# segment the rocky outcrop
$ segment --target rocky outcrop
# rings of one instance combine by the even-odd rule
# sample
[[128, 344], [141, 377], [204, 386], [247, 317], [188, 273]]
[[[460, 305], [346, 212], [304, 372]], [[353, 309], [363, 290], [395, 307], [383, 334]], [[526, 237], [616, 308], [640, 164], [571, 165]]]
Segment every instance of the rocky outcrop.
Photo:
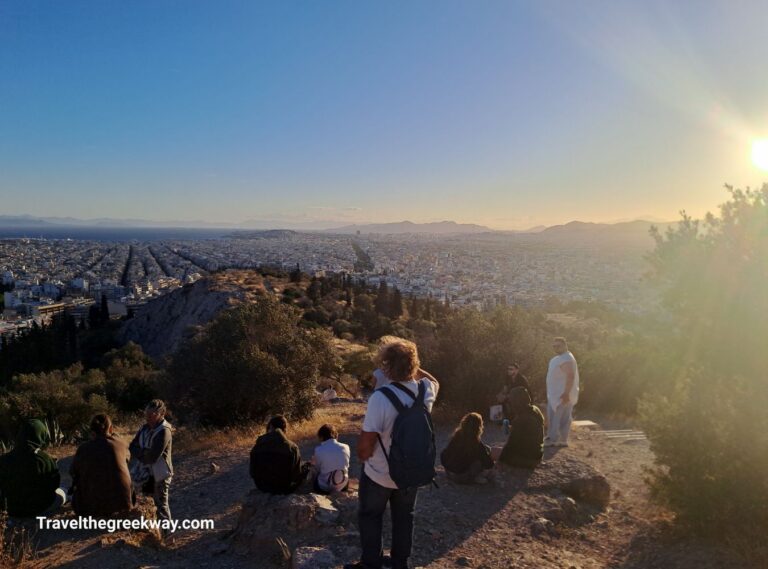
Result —
[[237, 526], [232, 537], [237, 552], [243, 554], [261, 554], [272, 555], [281, 553], [276, 549], [276, 544], [283, 542], [291, 549], [313, 543], [324, 543], [336, 533], [342, 519], [341, 513], [328, 497], [315, 494], [270, 495], [254, 489], [245, 497]]
[[246, 301], [254, 295], [265, 294], [262, 277], [253, 271], [231, 271], [210, 276], [151, 301], [133, 318], [125, 322], [118, 332], [117, 337], [121, 343], [132, 341], [141, 346], [145, 353], [154, 358], [160, 358], [175, 351], [183, 340], [192, 335], [202, 326], [214, 318], [221, 310], [240, 302]]
[[336, 569], [339, 564], [336, 557], [333, 552], [325, 548], [317, 547], [299, 547], [293, 553], [291, 559], [291, 569]]
[[[527, 490], [542, 490], [557, 489], [577, 502], [583, 502], [603, 509], [609, 504], [611, 489], [606, 477], [593, 467], [575, 458], [568, 456], [557, 455], [546, 461], [531, 474], [526, 483]], [[570, 502], [565, 508], [571, 508]]]

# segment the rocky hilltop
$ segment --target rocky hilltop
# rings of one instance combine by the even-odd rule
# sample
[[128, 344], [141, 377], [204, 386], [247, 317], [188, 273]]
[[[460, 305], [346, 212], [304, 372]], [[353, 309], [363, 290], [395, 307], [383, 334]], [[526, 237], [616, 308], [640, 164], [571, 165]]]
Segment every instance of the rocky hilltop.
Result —
[[132, 341], [141, 346], [145, 353], [154, 358], [160, 358], [173, 352], [184, 339], [194, 334], [200, 327], [214, 318], [221, 310], [241, 302], [247, 302], [255, 296], [272, 293], [281, 283], [274, 283], [275, 279], [266, 278], [253, 271], [226, 271], [205, 277], [193, 284], [185, 286], [157, 299], [151, 300], [137, 316], [125, 322], [118, 332], [117, 339], [122, 343]]

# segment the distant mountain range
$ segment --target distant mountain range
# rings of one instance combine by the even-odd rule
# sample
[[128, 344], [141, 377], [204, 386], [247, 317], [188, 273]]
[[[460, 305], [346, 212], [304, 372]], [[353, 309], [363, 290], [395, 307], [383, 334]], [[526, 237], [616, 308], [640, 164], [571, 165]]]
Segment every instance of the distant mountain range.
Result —
[[136, 219], [114, 219], [110, 218], [80, 219], [69, 217], [37, 217], [29, 215], [0, 215], [0, 228], [92, 227], [105, 228], [215, 228], [238, 230], [259, 230], [277, 229], [307, 231], [320, 231], [339, 234], [389, 234], [393, 235], [416, 234], [481, 234], [485, 233], [508, 234], [535, 234], [545, 240], [575, 239], [579, 241], [606, 239], [624, 240], [647, 239], [650, 227], [654, 225], [663, 230], [673, 224], [668, 222], [659, 223], [641, 220], [616, 223], [595, 223], [576, 221], [561, 225], [534, 227], [524, 231], [498, 231], [482, 225], [457, 223], [453, 221], [445, 221], [429, 223], [416, 223], [409, 221], [373, 224], [359, 224], [336, 227], [330, 222], [315, 224], [308, 222], [287, 223], [267, 220], [252, 220], [237, 224], [199, 221], [155, 221]]
[[445, 221], [429, 223], [414, 223], [410, 221], [405, 221], [401, 222], [377, 224], [350, 225], [342, 227], [327, 229], [326, 232], [342, 234], [368, 233], [389, 234], [466, 234], [494, 232], [494, 230], [484, 226], [473, 224], [461, 224], [451, 221]]

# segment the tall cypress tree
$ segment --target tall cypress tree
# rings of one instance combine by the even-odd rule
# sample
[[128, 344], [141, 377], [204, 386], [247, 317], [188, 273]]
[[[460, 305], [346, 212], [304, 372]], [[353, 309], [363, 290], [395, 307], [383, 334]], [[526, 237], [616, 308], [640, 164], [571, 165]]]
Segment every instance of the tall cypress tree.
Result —
[[100, 312], [101, 323], [105, 324], [110, 321], [110, 316], [107, 297], [102, 293], [101, 299]]
[[375, 307], [377, 312], [382, 315], [387, 316], [389, 315], [390, 308], [390, 304], [388, 286], [385, 280], [381, 280], [378, 290], [377, 296], [375, 302]]
[[403, 314], [403, 306], [402, 297], [401, 293], [397, 287], [395, 287], [391, 299], [390, 304], [390, 308], [388, 316], [394, 319], [401, 317]]

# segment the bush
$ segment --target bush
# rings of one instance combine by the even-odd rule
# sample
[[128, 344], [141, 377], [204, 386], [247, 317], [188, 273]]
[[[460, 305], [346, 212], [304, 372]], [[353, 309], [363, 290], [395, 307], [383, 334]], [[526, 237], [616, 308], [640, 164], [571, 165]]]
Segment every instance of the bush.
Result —
[[118, 410], [131, 413], [143, 409], [146, 403], [157, 396], [158, 385], [160, 373], [155, 367], [150, 358], [144, 354], [140, 346], [132, 342], [128, 342], [124, 347], [107, 352], [102, 361], [102, 368], [105, 374], [105, 394], [107, 398]]
[[709, 214], [702, 226], [684, 215], [682, 223], [664, 236], [656, 234], [657, 247], [650, 259], [659, 282], [665, 285], [665, 303], [674, 322], [675, 334], [666, 347], [679, 363], [667, 376], [675, 387], [670, 396], [649, 396], [642, 406], [642, 417], [658, 462], [651, 481], [657, 496], [665, 500], [685, 523], [698, 532], [722, 537], [766, 527], [768, 520], [768, 482], [763, 474], [768, 466], [768, 387], [765, 364], [765, 342], [768, 337], [768, 295], [765, 290], [768, 272], [768, 185], [758, 192], [731, 190], [731, 199], [721, 207], [719, 219]]
[[535, 315], [516, 308], [501, 307], [484, 314], [473, 310], [456, 310], [436, 329], [434, 342], [420, 345], [420, 351], [426, 368], [440, 378], [442, 399], [463, 409], [484, 411], [489, 405], [494, 403], [506, 375], [507, 364], [513, 361], [520, 361], [521, 371], [528, 376], [536, 399], [544, 395], [543, 385], [549, 353], [545, 351], [548, 347], [548, 339], [537, 325]]
[[168, 376], [164, 391], [169, 404], [185, 419], [215, 426], [233, 425], [243, 421], [264, 421], [272, 414], [283, 413], [294, 419], [310, 418], [317, 403], [316, 384], [321, 377], [335, 375], [338, 371], [329, 333], [324, 330], [308, 329], [300, 326], [301, 312], [285, 304], [259, 297], [254, 303], [240, 306], [222, 312], [197, 335], [184, 343], [173, 357], [168, 369]]
[[110, 407], [104, 395], [105, 376], [100, 370], [85, 370], [81, 364], [75, 364], [66, 369], [37, 374], [25, 374], [14, 377], [4, 392], [0, 393], [0, 419], [3, 434], [8, 438], [15, 436], [15, 427], [22, 418], [41, 418], [51, 424], [58, 424], [65, 439], [70, 440], [76, 438], [83, 429], [87, 427], [92, 416], [97, 413], [110, 411]]

